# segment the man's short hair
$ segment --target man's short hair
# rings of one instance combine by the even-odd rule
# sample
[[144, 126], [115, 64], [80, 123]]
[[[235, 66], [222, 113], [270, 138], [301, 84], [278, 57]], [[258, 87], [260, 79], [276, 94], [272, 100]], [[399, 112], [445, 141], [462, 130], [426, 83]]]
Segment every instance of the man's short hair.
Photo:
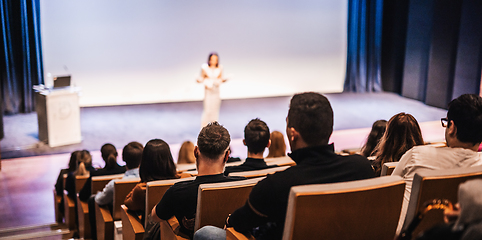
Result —
[[122, 157], [123, 159], [126, 163], [127, 168], [132, 169], [139, 167], [140, 162], [141, 162], [143, 150], [143, 146], [141, 143], [137, 142], [134, 141], [129, 143], [123, 148]]
[[244, 136], [246, 144], [248, 151], [255, 154], [262, 153], [268, 145], [270, 138], [270, 132], [269, 128], [265, 122], [257, 118], [250, 121], [246, 126], [244, 130]]
[[329, 101], [326, 97], [318, 93], [310, 92], [303, 93], [294, 95], [291, 101], [287, 119], [288, 127], [292, 127], [299, 132], [304, 141], [310, 146], [327, 144], [333, 131], [333, 111]]
[[480, 96], [473, 94], [465, 94], [451, 101], [448, 105], [447, 119], [452, 120], [457, 128], [456, 136], [458, 140], [462, 142], [476, 144], [482, 142], [482, 99]]
[[204, 127], [203, 127], [198, 136], [197, 141], [198, 148], [202, 155], [203, 155], [210, 159], [216, 159], [228, 149], [230, 142], [230, 135], [227, 129], [220, 125], [217, 121], [210, 123]]

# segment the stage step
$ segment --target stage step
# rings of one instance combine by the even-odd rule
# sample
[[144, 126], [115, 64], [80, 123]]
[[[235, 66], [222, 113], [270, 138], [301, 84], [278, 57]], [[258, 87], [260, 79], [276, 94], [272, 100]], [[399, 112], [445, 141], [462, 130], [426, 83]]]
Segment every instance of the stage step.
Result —
[[55, 224], [40, 225], [30, 226], [16, 227], [12, 228], [0, 229], [0, 240], [7, 239], [11, 240], [22, 239], [44, 239], [48, 240], [67, 239], [72, 238], [73, 233], [69, 231], [65, 225], [61, 225], [54, 223]]

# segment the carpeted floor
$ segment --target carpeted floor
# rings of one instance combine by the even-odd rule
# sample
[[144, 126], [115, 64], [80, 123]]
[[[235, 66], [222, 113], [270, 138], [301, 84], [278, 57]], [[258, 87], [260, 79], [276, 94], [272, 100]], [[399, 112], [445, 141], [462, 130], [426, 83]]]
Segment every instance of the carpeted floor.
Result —
[[[195, 141], [200, 128], [200, 121], [202, 110], [202, 102], [184, 102], [180, 103], [167, 103], [136, 105], [81, 108], [81, 130], [83, 139], [82, 143], [59, 147], [51, 148], [46, 144], [38, 141], [38, 130], [36, 113], [22, 114], [4, 117], [5, 138], [0, 141], [2, 159], [70, 152], [80, 149], [97, 150], [106, 142], [110, 142], [120, 149], [130, 141], [138, 141], [144, 144], [149, 140], [155, 138], [160, 138], [171, 144], [177, 144], [187, 140]], [[401, 112], [411, 113], [420, 122], [435, 121], [446, 116], [446, 110], [427, 106], [420, 102], [402, 97], [391, 93], [373, 93], [365, 94], [343, 93], [341, 94], [326, 94], [332, 105], [335, 115], [335, 130], [362, 128], [371, 127], [372, 123], [379, 119], [388, 119], [395, 114]], [[229, 130], [232, 138], [242, 138], [245, 125], [253, 118], [259, 118], [266, 121], [271, 130], [278, 130], [284, 133], [286, 117], [291, 96], [263, 98], [230, 100], [223, 100], [221, 108], [219, 122]]]

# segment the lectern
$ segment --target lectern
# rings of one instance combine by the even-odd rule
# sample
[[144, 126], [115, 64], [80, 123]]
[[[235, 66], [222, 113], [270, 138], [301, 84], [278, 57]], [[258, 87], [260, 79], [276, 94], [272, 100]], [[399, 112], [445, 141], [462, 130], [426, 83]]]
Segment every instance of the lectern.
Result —
[[78, 143], [81, 142], [80, 117], [79, 98], [79, 89], [70, 87], [68, 88], [57, 90], [49, 90], [37, 86], [34, 88], [36, 91], [36, 110], [38, 118], [39, 140], [42, 141], [47, 142], [50, 147], [54, 147]]

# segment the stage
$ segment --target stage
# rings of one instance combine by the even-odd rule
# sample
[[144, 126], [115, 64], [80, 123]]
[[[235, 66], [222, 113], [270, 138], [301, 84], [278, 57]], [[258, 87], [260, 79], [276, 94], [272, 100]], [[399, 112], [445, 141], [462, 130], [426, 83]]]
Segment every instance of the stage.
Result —
[[[202, 111], [202, 101], [192, 102], [166, 103], [99, 107], [87, 107], [81, 108], [81, 132], [83, 141], [78, 144], [52, 148], [38, 140], [38, 130], [36, 113], [20, 114], [4, 117], [5, 138], [1, 140], [1, 153], [2, 159], [6, 159], [49, 154], [68, 153], [75, 150], [84, 149], [91, 151], [99, 150], [104, 143], [110, 142], [120, 149], [130, 141], [137, 141], [144, 144], [149, 140], [155, 138], [163, 139], [171, 145], [179, 144], [186, 140], [195, 141], [200, 128], [200, 122]], [[373, 122], [379, 119], [388, 119], [395, 114], [402, 112], [410, 113], [420, 122], [438, 121], [447, 114], [445, 110], [428, 106], [420, 102], [402, 97], [392, 93], [367, 93], [361, 94], [347, 93], [326, 94], [331, 103], [334, 110], [334, 130], [369, 128]], [[242, 139], [245, 125], [253, 118], [260, 118], [267, 123], [271, 131], [276, 130], [285, 133], [285, 120], [288, 110], [291, 96], [228, 100], [223, 100], [221, 108], [219, 122], [225, 126], [230, 132], [232, 139]], [[335, 145], [337, 149], [358, 147], [362, 145], [362, 141], [354, 145]], [[245, 154], [243, 149], [240, 153], [234, 148], [234, 154]]]

